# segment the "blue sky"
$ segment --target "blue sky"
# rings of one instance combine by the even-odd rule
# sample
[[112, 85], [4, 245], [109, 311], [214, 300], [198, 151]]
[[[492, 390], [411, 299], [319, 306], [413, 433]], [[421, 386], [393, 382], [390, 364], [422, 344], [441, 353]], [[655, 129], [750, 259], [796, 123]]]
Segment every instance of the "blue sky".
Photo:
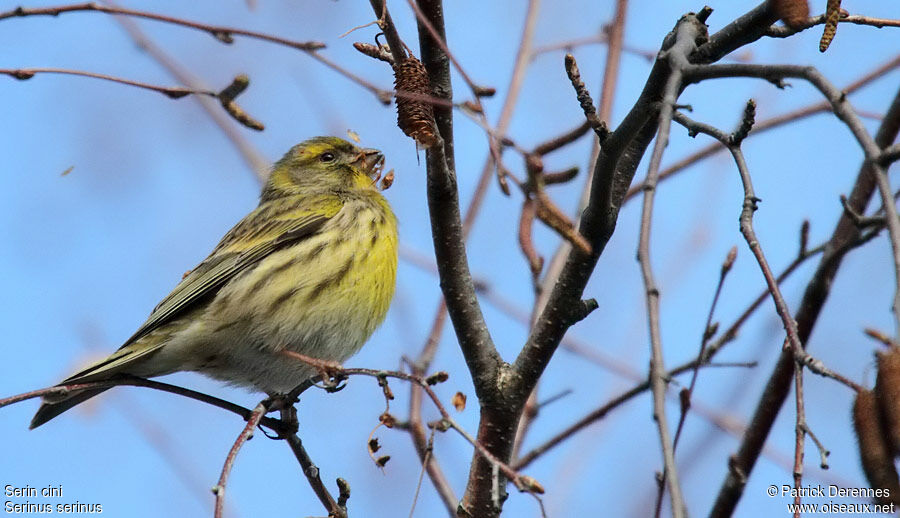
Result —
[[[259, 183], [238, 152], [193, 99], [170, 100], [159, 94], [85, 78], [41, 75], [25, 82], [0, 77], [0, 145], [4, 158], [0, 179], [0, 263], [5, 289], [0, 290], [0, 324], [5, 331], [0, 396], [51, 385], [81, 365], [113, 351], [171, 289], [257, 201]], [[211, 515], [214, 485], [228, 449], [243, 425], [239, 418], [196, 402], [143, 388], [117, 388], [34, 432], [26, 430], [36, 400], [0, 410], [0, 478], [5, 486], [64, 486], [64, 497], [51, 503], [101, 503], [105, 512], [122, 516]], [[424, 157], [395, 126], [395, 111], [376, 102], [372, 94], [294, 50], [242, 37], [229, 47], [200, 32], [138, 19], [148, 36], [213, 89], [223, 88], [237, 73], [248, 73], [252, 84], [238, 102], [268, 127], [261, 133], [238, 129], [270, 162], [305, 137], [356, 131], [365, 145], [383, 150], [397, 177], [387, 195], [399, 217], [404, 247], [433, 257], [424, 188]], [[738, 260], [724, 288], [716, 319], [728, 325], [764, 287], [763, 279], [737, 228], [743, 190], [730, 159], [720, 154], [662, 184], [657, 195], [651, 256], [661, 290], [663, 344], [668, 366], [695, 356], [721, 262], [731, 245], [739, 245]], [[780, 270], [795, 257], [801, 222], [810, 219], [812, 245], [828, 238], [840, 214], [839, 195], [849, 191], [863, 154], [833, 116], [822, 115], [752, 138], [744, 145], [758, 197], [757, 232], [773, 268]], [[608, 516], [647, 516], [660, 459], [649, 399], [645, 394], [525, 469], [545, 486], [548, 516], [581, 516], [602, 509]], [[380, 390], [372, 379], [358, 378], [337, 395], [311, 390], [300, 403], [301, 436], [329, 486], [338, 475], [351, 482], [350, 516], [408, 516], [420, 469], [406, 433], [381, 429], [376, 432], [391, 461], [383, 472], [367, 456], [366, 440], [384, 406]], [[3, 68], [60, 67], [93, 71], [164, 85], [176, 83], [109, 15], [76, 13], [55, 17], [0, 20]], [[352, 41], [373, 41], [374, 27], [340, 35], [373, 19], [368, 2], [297, 2], [259, 0], [255, 10], [242, 3], [147, 1], [128, 2], [127, 7], [328, 44], [322, 53], [385, 89], [393, 84], [388, 67], [352, 50]], [[860, 333], [865, 325], [893, 332], [890, 310], [894, 279], [886, 235], [848, 256], [808, 346], [820, 360], [862, 384], [874, 383], [873, 343]], [[589, 347], [619, 360], [639, 375], [646, 370], [649, 351], [640, 271], [635, 260], [640, 203], [624, 207], [615, 233], [586, 291], [601, 307], [570, 332]], [[489, 121], [496, 122], [506, 92], [524, 16], [524, 3], [463, 1], [447, 3], [448, 41], [467, 72], [478, 83], [497, 87], [497, 96], [483, 100]], [[228, 516], [314, 515], [322, 511], [285, 445], [259, 434], [241, 451], [228, 486]], [[768, 301], [719, 358], [724, 361], [759, 361], [757, 369], [718, 368], [702, 370], [694, 402], [739, 425], [751, 411], [781, 347], [781, 325]], [[788, 40], [764, 40], [738, 52], [753, 62], [811, 64], [842, 86], [894, 56], [894, 30], [842, 25], [829, 52], [817, 51], [818, 27]], [[527, 312], [533, 300], [528, 270], [515, 239], [521, 196], [506, 197], [493, 185], [468, 247], [472, 269], [494, 292]], [[428, 333], [439, 295], [437, 276], [401, 261], [397, 294], [387, 321], [348, 366], [398, 369], [402, 355], [415, 356]], [[508, 134], [526, 149], [581, 122], [582, 114], [563, 71], [561, 50], [536, 56], [528, 72]], [[634, 382], [561, 349], [540, 386], [542, 400], [569, 389], [573, 393], [544, 408], [525, 444], [531, 448]], [[808, 482], [863, 487], [850, 420], [851, 392], [841, 385], [807, 374], [807, 419], [831, 452], [829, 472], [818, 471], [814, 446], [807, 444]], [[693, 118], [731, 129], [751, 96], [762, 119], [820, 100], [813, 89], [797, 82], [783, 92], [762, 81], [723, 80], [690, 87], [678, 102], [693, 105]], [[707, 513], [738, 440], [692, 412], [677, 454], [688, 506], [695, 516]], [[759, 460], [736, 516], [777, 515], [789, 500], [765, 496], [767, 485], [791, 483], [790, 471], [778, 460], [792, 456], [794, 414], [789, 401], [770, 435], [770, 455]], [[543, 2], [534, 46], [594, 35], [611, 16], [613, 2]], [[681, 14], [699, 3], [630, 1], [626, 43], [653, 52]], [[437, 391], [446, 402], [458, 390], [469, 395], [469, 406], [456, 417], [471, 431], [477, 427], [477, 403], [452, 332], [445, 331], [434, 366], [452, 375]], [[463, 203], [467, 203], [488, 152], [483, 130], [456, 114], [457, 170]], [[591, 143], [584, 139], [546, 159], [547, 170], [581, 166], [577, 180], [548, 190], [562, 208], [574, 211]], [[636, 98], [651, 66], [645, 58], [625, 54], [611, 124], [617, 124]], [[507, 360], [513, 359], [528, 332], [500, 308], [484, 300], [483, 309], [498, 349]], [[438, 435], [434, 451], [461, 496], [472, 449], [456, 434]], [[898, 87], [897, 71], [850, 97], [859, 110], [882, 112]], [[253, 407], [260, 395], [225, 388], [196, 374], [177, 374], [164, 379]], [[585, 81], [597, 96], [606, 48], [596, 45], [574, 49]], [[663, 166], [709, 142], [674, 126]], [[816, 262], [811, 260], [782, 287], [793, 309]], [[413, 19], [405, 2], [391, 2], [393, 17], [407, 42], [416, 42]], [[514, 492], [505, 506], [509, 516], [540, 516], [533, 499]], [[438, 516], [443, 509], [426, 479], [414, 516]], [[712, 31], [750, 7], [713, 0]], [[559, 242], [554, 234], [538, 225], [534, 236], [540, 253], [549, 257]], [[394, 413], [405, 417], [407, 386], [394, 381]], [[881, 3], [863, 2], [865, 14], [897, 17]], [[470, 98], [464, 84], [454, 76], [456, 100]], [[510, 152], [506, 164], [521, 174], [522, 161]]]

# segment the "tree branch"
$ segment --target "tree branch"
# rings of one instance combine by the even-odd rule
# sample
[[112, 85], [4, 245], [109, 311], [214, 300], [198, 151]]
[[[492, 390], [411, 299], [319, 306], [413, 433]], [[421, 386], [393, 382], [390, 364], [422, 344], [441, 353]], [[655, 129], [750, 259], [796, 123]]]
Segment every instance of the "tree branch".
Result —
[[233, 36], [237, 35], [269, 42], [308, 52], [324, 48], [325, 44], [314, 41], [301, 42], [254, 31], [206, 24], [148, 12], [118, 7], [101, 6], [93, 2], [65, 5], [52, 7], [32, 8], [18, 7], [12, 10], [0, 13], [0, 21], [10, 18], [32, 16], [51, 16], [56, 17], [62, 14], [80, 11], [139, 17], [190, 28], [206, 32], [222, 43], [227, 44], [233, 43]]
[[258, 404], [252, 412], [246, 424], [232, 446], [227, 456], [217, 483], [212, 489], [215, 496], [215, 505], [214, 518], [222, 518], [224, 509], [224, 500], [227, 480], [237, 455], [243, 444], [253, 436], [253, 431], [263, 417], [268, 411], [268, 403], [264, 401]]
[[674, 446], [669, 429], [666, 408], [667, 379], [661, 340], [659, 305], [659, 291], [652, 269], [650, 254], [650, 236], [655, 190], [664, 149], [668, 145], [670, 129], [676, 101], [682, 89], [682, 71], [688, 63], [688, 57], [696, 48], [699, 41], [706, 39], [707, 35], [704, 22], [709, 13], [703, 13], [683, 16], [674, 29], [674, 41], [671, 47], [661, 54], [661, 58], [666, 60], [671, 70], [665, 85], [658, 121], [659, 129], [651, 156], [645, 185], [637, 257], [640, 264], [645, 291], [651, 352], [649, 377], [653, 400], [653, 417], [657, 426], [664, 467], [663, 478], [669, 490], [673, 517], [680, 518], [687, 514], [674, 458]]
[[[787, 351], [782, 353], [761, 396], [738, 450], [729, 463], [729, 471], [710, 513], [710, 517], [724, 517], [731, 516], [774, 422], [787, 396], [794, 373], [794, 354]], [[828, 297], [833, 280], [845, 255], [851, 249], [847, 245], [859, 239], [860, 231], [849, 216], [843, 212], [828, 243], [816, 271], [807, 286], [795, 317], [801, 344], [806, 343]], [[874, 173], [868, 163], [864, 163], [859, 172], [847, 203], [858, 213], [864, 213], [875, 189]], [[892, 144], [900, 129], [900, 91], [898, 91], [873, 140], [880, 149]]]

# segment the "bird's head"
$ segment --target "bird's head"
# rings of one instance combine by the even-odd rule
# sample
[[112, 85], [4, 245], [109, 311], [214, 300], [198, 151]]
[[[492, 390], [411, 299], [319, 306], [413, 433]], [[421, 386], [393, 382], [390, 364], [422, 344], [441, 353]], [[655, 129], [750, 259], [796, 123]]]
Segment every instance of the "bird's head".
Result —
[[373, 189], [383, 167], [384, 157], [379, 150], [360, 148], [338, 137], [323, 136], [307, 140], [291, 148], [274, 166], [262, 194], [263, 200], [318, 191], [343, 191], [361, 189]]

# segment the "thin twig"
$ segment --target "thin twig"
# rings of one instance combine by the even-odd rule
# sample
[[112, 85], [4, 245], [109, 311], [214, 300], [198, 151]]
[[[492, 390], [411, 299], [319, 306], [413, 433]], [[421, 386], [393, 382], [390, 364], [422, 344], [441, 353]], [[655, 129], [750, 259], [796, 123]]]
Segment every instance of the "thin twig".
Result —
[[[896, 332], [900, 333], [900, 221], [897, 217], [897, 210], [884, 167], [879, 162], [881, 149], [869, 133], [843, 93], [814, 68], [788, 65], [710, 65], [706, 66], [692, 66], [684, 72], [691, 82], [722, 77], [753, 77], [765, 79], [776, 84], [782, 83], [785, 78], [797, 78], [805, 80], [813, 86], [831, 103], [833, 111], [851, 132], [862, 149], [867, 161], [875, 176], [875, 182], [881, 196], [885, 211], [892, 250], [892, 256], [895, 272], [895, 293], [892, 308], [895, 319]], [[802, 347], [796, 324], [783, 301], [776, 297], [776, 305], [784, 323], [791, 346], [796, 354], [802, 355]], [[772, 283], [767, 275], [767, 282]], [[815, 367], [810, 365], [811, 369], [815, 371]]]
[[665, 84], [662, 102], [658, 117], [658, 132], [655, 145], [651, 154], [645, 185], [637, 256], [644, 282], [651, 350], [649, 379], [653, 398], [653, 416], [657, 426], [664, 467], [659, 491], [661, 500], [665, 482], [669, 491], [673, 517], [680, 518], [687, 514], [674, 458], [674, 449], [668, 426], [666, 414], [666, 401], [667, 383], [660, 328], [659, 292], [652, 269], [650, 253], [650, 237], [655, 190], [664, 149], [668, 145], [669, 135], [675, 104], [682, 87], [682, 70], [689, 55], [695, 50], [699, 35], [706, 35], [702, 17], [690, 14], [683, 17], [674, 29], [674, 42], [661, 58], [666, 60], [671, 70]]
[[[605, 120], [609, 120], [617, 82], [619, 65], [624, 46], [624, 32], [628, 0], [617, 0], [612, 22], [609, 26], [607, 52], [603, 77], [601, 84], [600, 105], [594, 123], [589, 119], [576, 128], [536, 146], [532, 154], [541, 157], [574, 141], [592, 129], [598, 130]], [[534, 321], [544, 309], [550, 293], [550, 289], [557, 281], [566, 257], [572, 247], [570, 241], [562, 240], [541, 283], [537, 287], [537, 295], [531, 314], [530, 327], [534, 327]], [[538, 413], [526, 413], [520, 419], [513, 447], [513, 458], [517, 458], [522, 444], [533, 420]], [[585, 181], [578, 212], [587, 203], [587, 196], [590, 188], [593, 171], [590, 170]], [[535, 384], [526, 401], [526, 408], [529, 404], [533, 407], [537, 397]], [[592, 147], [592, 161], [596, 160], [599, 149], [599, 138], [594, 140]], [[569, 346], [568, 340], [563, 346]]]
[[296, 432], [298, 425], [296, 409], [293, 405], [281, 408], [281, 420], [289, 431], [281, 436], [287, 443], [298, 461], [307, 480], [320, 502], [329, 513], [329, 518], [346, 518], [346, 500], [349, 495], [349, 488], [342, 479], [338, 479], [338, 485], [343, 496], [336, 502], [320, 478], [320, 473], [318, 468], [309, 456]]
[[[476, 117], [487, 131], [488, 135], [488, 147], [495, 163], [500, 164], [499, 141], [495, 132], [491, 130], [485, 114], [485, 110], [481, 102], [481, 97], [493, 95], [495, 89], [475, 84], [456, 58], [447, 45], [444, 26], [442, 2], [431, 0], [420, 2], [427, 7], [424, 11], [418, 0], [406, 0], [415, 14], [418, 23], [419, 41], [424, 59], [429, 51], [433, 57], [442, 56], [441, 75], [448, 74], [437, 81], [435, 76], [436, 70], [428, 70], [432, 80], [432, 88], [441, 93], [446, 93], [448, 99], [452, 97], [450, 88], [448, 59], [456, 69], [473, 94], [472, 104], [474, 104]], [[449, 150], [445, 150], [445, 154], [450, 157], [450, 161], [447, 165], [451, 169], [455, 168], [452, 150], [452, 135], [444, 135], [442, 130], [442, 136], [445, 142], [449, 142]], [[534, 0], [529, 3], [529, 8], [537, 4], [538, 0]], [[434, 66], [433, 60], [425, 59], [427, 69], [430, 61]]]
[[139, 17], [190, 28], [206, 32], [222, 43], [229, 44], [233, 42], [233, 36], [238, 35], [278, 44], [306, 52], [324, 48], [324, 43], [312, 41], [304, 42], [282, 38], [263, 33], [241, 29], [212, 25], [149, 12], [117, 7], [102, 6], [92, 2], [84, 3], [50, 7], [32, 8], [18, 7], [12, 10], [0, 13], [0, 20], [17, 17], [36, 16], [46, 15], [56, 17], [62, 14], [80, 11], [92, 12]]
[[[547, 451], [564, 442], [567, 438], [605, 416], [614, 407], [642, 393], [649, 388], [649, 382], [641, 381], [632, 389], [621, 395], [622, 401], [618, 403], [613, 400], [591, 412], [528, 453], [514, 463], [514, 467], [521, 469]], [[739, 330], [749, 318], [765, 301], [770, 295], [768, 289], [764, 289], [758, 296], [732, 323], [729, 327], [720, 333], [718, 338], [712, 341], [706, 351], [703, 358], [699, 360], [695, 359], [672, 369], [665, 375], [669, 379], [700, 366], [712, 366], [711, 360], [720, 350], [737, 336]], [[803, 250], [782, 272], [777, 279], [780, 284], [792, 273], [809, 258], [822, 254], [825, 249], [825, 243], [809, 250]], [[867, 242], [878, 233], [871, 232], [862, 238], [846, 246], [844, 252]], [[849, 383], [844, 384], [858, 390]], [[618, 373], [618, 369], [612, 371]]]
[[400, 37], [394, 24], [385, 0], [370, 0], [370, 3], [378, 19], [376, 20], [388, 43], [389, 49], [395, 64], [401, 63], [407, 58], [406, 50], [406, 46]]
[[77, 70], [54, 68], [28, 68], [26, 69], [0, 69], [0, 73], [21, 80], [27, 80], [38, 74], [64, 74], [99, 79], [144, 89], [163, 94], [172, 99], [177, 99], [190, 95], [213, 97], [219, 100], [221, 105], [232, 118], [246, 127], [260, 131], [264, 129], [264, 125], [251, 117], [234, 102], [234, 98], [246, 89], [249, 84], [249, 78], [245, 75], [237, 75], [231, 84], [218, 93], [210, 90], [179, 87], [164, 87], [103, 74]]
[[268, 411], [268, 401], [262, 401], [253, 410], [245, 426], [231, 447], [227, 456], [217, 483], [212, 490], [215, 495], [215, 507], [214, 518], [222, 518], [224, 510], [224, 502], [227, 480], [229, 476], [237, 455], [244, 443], [252, 438], [254, 430], [262, 418]]
[[162, 94], [172, 99], [178, 99], [192, 94], [217, 98], [217, 93], [210, 90], [181, 87], [171, 87], [159, 86], [109, 75], [78, 70], [58, 68], [25, 68], [23, 69], [0, 69], [0, 73], [21, 80], [27, 80], [38, 74], [60, 74], [80, 76], [104, 80], [157, 92]]
[[[732, 515], [745, 487], [747, 478], [755, 464], [782, 405], [788, 395], [793, 377], [795, 358], [793, 354], [782, 353], [761, 396], [736, 454], [732, 456], [729, 470], [710, 513], [710, 517], [724, 517]], [[846, 253], [853, 248], [850, 244], [859, 240], [861, 232], [845, 213], [839, 219], [817, 268], [807, 286], [800, 304], [796, 319], [802, 340], [806, 340], [810, 335], [828, 297], [833, 280]], [[855, 183], [848, 199], [855, 212], [863, 212], [875, 189], [873, 174], [865, 161], [857, 174]], [[874, 139], [878, 146], [885, 147], [891, 144], [900, 130], [900, 90], [895, 95]]]
[[895, 272], [895, 292], [892, 307], [895, 319], [895, 337], [900, 337], [900, 221], [886, 168], [879, 163], [873, 163], [871, 166], [874, 172], [877, 187], [882, 199], [884, 213], [884, 217], [890, 238], [890, 242], [892, 250], [892, 256]]
[[[720, 270], [720, 274], [704, 327], [696, 364], [693, 370], [688, 388], [681, 391], [680, 396], [681, 410], [673, 441], [673, 453], [677, 448], [686, 419], [687, 414], [692, 404], [692, 397], [699, 374], [699, 370], [705, 356], [708, 342], [715, 333], [712, 319], [725, 279], [735, 260], [737, 252], [737, 248], [732, 246]], [[656, 517], [661, 514], [663, 491], [658, 491], [656, 505]]]
[[[363, 368], [345, 368], [321, 361], [292, 351], [284, 350], [282, 354], [318, 368], [326, 368], [331, 376], [335, 379], [334, 383], [347, 377], [357, 375], [372, 377], [377, 379], [394, 378], [417, 384], [430, 399], [440, 414], [442, 424], [438, 424], [438, 431], [449, 428], [454, 429], [473, 446], [478, 453], [498, 468], [512, 482], [522, 491], [543, 493], [539, 484], [530, 477], [518, 473], [494, 455], [455, 421], [432, 389], [428, 378], [399, 371], [382, 370]], [[447, 380], [446, 374], [441, 372], [442, 376], [436, 377], [437, 381]]]
[[795, 507], [794, 518], [800, 518], [801, 515], [802, 491], [799, 490], [802, 486], [805, 446], [805, 429], [806, 424], [803, 379], [803, 368], [796, 368], [794, 373], [795, 379], [795, 405], [796, 409], [795, 430], [795, 439], [793, 477], [795, 493], [794, 500]]
[[578, 126], [556, 137], [554, 137], [538, 145], [533, 149], [532, 153], [539, 156], [544, 156], [565, 146], [574, 142], [588, 132], [591, 128], [590, 123], [586, 120]]
[[[690, 131], [707, 134], [718, 140], [729, 149], [732, 154], [742, 181], [744, 197], [740, 219], [740, 229], [757, 261], [765, 279], [770, 294], [775, 304], [777, 313], [781, 319], [787, 335], [786, 346], [790, 346], [798, 365], [807, 367], [816, 374], [833, 379], [857, 391], [861, 388], [858, 384], [826, 367], [823, 362], [812, 357], [792, 335], [798, 339], [800, 333], [780, 290], [779, 283], [770, 267], [753, 228], [752, 217], [760, 200], [755, 194], [746, 162], [740, 146], [742, 136], [746, 136], [746, 132], [737, 131], [731, 134], [727, 134], [709, 125], [697, 122], [680, 113], [674, 118], [680, 123], [688, 127]], [[745, 111], [744, 121], [752, 121], [755, 105], [751, 100]]]
[[[436, 458], [430, 445], [431, 441], [426, 439], [422, 416], [422, 389], [416, 384], [411, 384], [410, 389], [409, 414], [409, 432], [424, 471], [426, 471], [449, 515], [455, 516], [459, 500]], [[440, 335], [430, 335], [422, 352], [416, 362], [412, 363], [413, 374], [421, 376], [427, 372], [427, 366], [431, 363]], [[442, 326], [447, 316], [446, 309], [442, 298], [433, 326], [433, 333]]]
[[[786, 113], [759, 121], [754, 126], [749, 136], [755, 136], [770, 130], [814, 115], [831, 111], [831, 104], [827, 101], [820, 101]], [[702, 160], [726, 149], [715, 143], [711, 144], [672, 164], [660, 172], [659, 178], [660, 182], [669, 178]], [[900, 53], [841, 89], [848, 95], [871, 83], [900, 66]], [[627, 193], [626, 200], [630, 200], [642, 192], [643, 183], [639, 182], [632, 186]]]
[[[811, 27], [825, 23], [827, 16], [824, 14], [811, 17], [804, 23], [794, 27], [772, 25], [766, 32], [766, 36], [777, 38], [786, 38]], [[865, 25], [879, 28], [886, 27], [900, 27], [900, 20], [896, 19], [886, 19], [857, 15], [842, 16], [837, 20], [841, 23], [848, 23], [858, 25]]]
[[433, 445], [435, 432], [435, 428], [432, 428], [428, 440], [425, 451], [425, 455], [422, 461], [422, 467], [417, 482], [412, 504], [410, 509], [409, 518], [413, 518], [415, 509], [417, 504], [424, 476], [426, 472], [426, 467], [431, 463], [431, 459], [433, 452]]
[[[533, 50], [531, 60], [535, 59], [543, 54], [556, 51], [572, 52], [575, 48], [583, 46], [596, 44], [607, 45], [614, 39], [611, 35], [615, 29], [613, 29], [608, 32], [593, 36], [582, 37], [560, 42], [537, 47]], [[622, 52], [637, 56], [651, 62], [656, 58], [657, 52], [623, 45]]]
[[[443, 28], [438, 29], [433, 22], [423, 11], [415, 0], [407, 0], [407, 2], [415, 14], [420, 27], [420, 34], [427, 33], [430, 37], [432, 42], [449, 60], [473, 93], [475, 103], [483, 110], [479, 99], [486, 93], [484, 88], [476, 84], [466, 72], [449, 48], [446, 43]], [[420, 36], [420, 45], [423, 42]]]
[[[189, 389], [165, 383], [138, 377], [128, 376], [120, 376], [109, 380], [54, 386], [0, 399], [0, 408], [26, 400], [44, 396], [59, 397], [78, 391], [119, 386], [130, 386], [145, 387], [182, 396], [218, 407], [238, 415], [247, 421], [250, 417], [253, 411], [225, 400]], [[260, 423], [276, 431], [281, 430], [280, 422], [275, 419], [264, 417]]]
[[[266, 180], [271, 164], [250, 142], [235, 124], [233, 120], [223, 114], [219, 103], [202, 96], [193, 97], [216, 125], [218, 126], [240, 154], [253, 172], [256, 180], [261, 183]], [[142, 49], [177, 81], [190, 88], [197, 89], [206, 89], [201, 80], [167, 53], [146, 35], [132, 18], [124, 16], [113, 17], [126, 31], [138, 47]], [[115, 6], [110, 1], [106, 0], [108, 4]]]

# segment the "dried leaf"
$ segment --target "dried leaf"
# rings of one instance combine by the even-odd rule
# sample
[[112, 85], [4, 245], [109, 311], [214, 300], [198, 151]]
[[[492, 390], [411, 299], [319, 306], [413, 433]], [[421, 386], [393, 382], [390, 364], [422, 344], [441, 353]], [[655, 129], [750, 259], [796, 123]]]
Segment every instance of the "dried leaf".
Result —
[[371, 454], [373, 454], [379, 450], [380, 446], [378, 438], [371, 438], [368, 442], [368, 449]]
[[458, 412], [462, 412], [465, 408], [467, 399], [466, 395], [458, 391], [452, 398], [452, 403], [454, 407]]
[[382, 177], [380, 186], [380, 190], [384, 191], [385, 190], [389, 189], [392, 185], [394, 181], [394, 169], [391, 169]]

